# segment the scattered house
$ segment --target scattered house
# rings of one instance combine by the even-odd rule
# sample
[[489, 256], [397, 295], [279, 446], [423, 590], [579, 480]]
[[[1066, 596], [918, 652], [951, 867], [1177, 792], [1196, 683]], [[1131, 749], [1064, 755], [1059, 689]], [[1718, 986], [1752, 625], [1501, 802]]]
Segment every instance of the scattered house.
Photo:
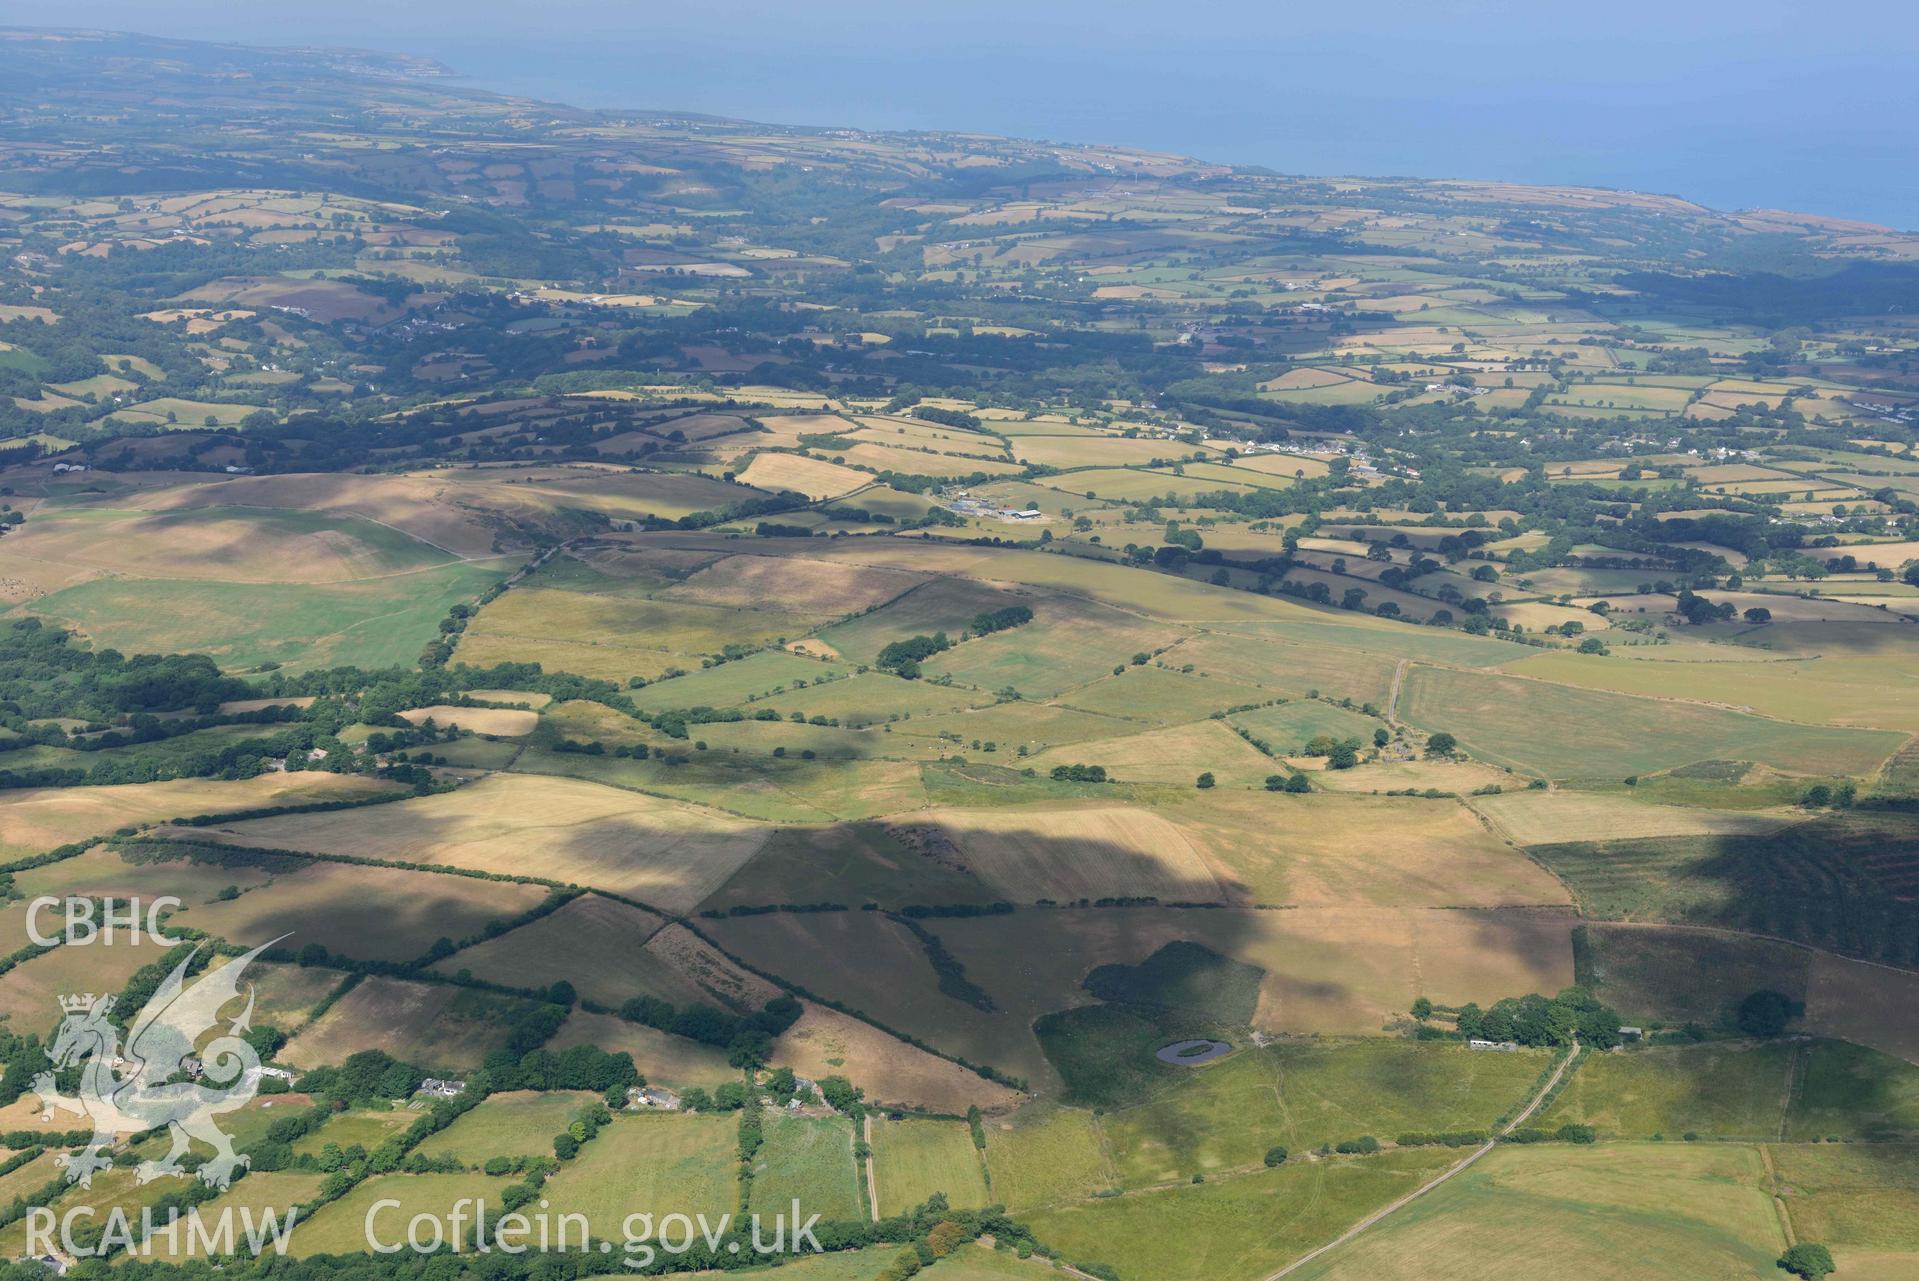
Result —
[[678, 1110], [681, 1104], [678, 1094], [674, 1091], [663, 1087], [647, 1086], [631, 1092], [636, 1101], [640, 1106], [670, 1110]]
[[458, 1096], [466, 1089], [466, 1082], [462, 1080], [451, 1080], [435, 1078], [427, 1078], [422, 1082], [418, 1094], [444, 1098], [453, 1098]]
[[65, 1256], [52, 1254], [44, 1254], [32, 1257], [30, 1261], [40, 1264], [53, 1274], [57, 1276], [65, 1276], [73, 1261]]
[[326, 759], [328, 754], [325, 749], [313, 748], [308, 751], [306, 755], [307, 760], [316, 762]]
[[180, 1070], [191, 1080], [198, 1080], [205, 1073], [205, 1066], [201, 1059], [193, 1055], [187, 1055], [181, 1061]]
[[259, 1075], [276, 1078], [291, 1083], [295, 1078], [296, 1074], [291, 1070], [285, 1068], [269, 1066], [262, 1066], [258, 1069]]
[[1517, 1043], [1509, 1041], [1497, 1042], [1475, 1038], [1468, 1041], [1468, 1049], [1501, 1052], [1517, 1052], [1520, 1048]]
[[55, 473], [78, 472], [84, 472], [90, 469], [87, 464], [81, 463], [55, 462], [52, 469]]
[[1629, 1041], [1642, 1039], [1644, 1032], [1643, 1028], [1636, 1026], [1626, 1026], [1622, 1025], [1618, 1030], [1621, 1039]]
[[795, 1076], [795, 1100], [811, 1098], [817, 1094], [818, 1088], [815, 1082], [807, 1078]]

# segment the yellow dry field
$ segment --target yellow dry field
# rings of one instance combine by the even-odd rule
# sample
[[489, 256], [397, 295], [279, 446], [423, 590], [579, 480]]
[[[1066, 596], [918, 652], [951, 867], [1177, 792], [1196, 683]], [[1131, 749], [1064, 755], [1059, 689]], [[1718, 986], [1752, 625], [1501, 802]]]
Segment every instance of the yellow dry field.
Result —
[[1207, 856], [1236, 901], [1304, 906], [1447, 907], [1492, 907], [1570, 904], [1570, 897], [1558, 880], [1492, 834], [1455, 801], [1377, 796], [1225, 792], [1218, 790], [1186, 794], [1161, 809]]
[[1685, 806], [1640, 803], [1630, 798], [1565, 791], [1528, 790], [1469, 799], [1468, 804], [1518, 846], [1578, 841], [1693, 836], [1750, 835], [1770, 833], [1800, 820], [1804, 815], [1788, 812], [1728, 812]]
[[803, 1017], [775, 1042], [773, 1063], [792, 1067], [796, 1073], [816, 1080], [828, 1075], [843, 1075], [867, 1091], [870, 1101], [946, 1114], [962, 1113], [971, 1105], [989, 1111], [1015, 1107], [1024, 1097], [1008, 1087], [993, 1083], [958, 1065], [910, 1045], [862, 1021], [811, 1002], [804, 1002]]
[[479, 978], [518, 988], [544, 987], [561, 980], [569, 981], [584, 998], [614, 1008], [642, 992], [660, 996], [679, 1004], [711, 1000], [710, 995], [645, 948], [648, 942], [667, 923], [666, 918], [596, 895], [586, 895], [531, 923], [451, 956], [433, 968], [448, 976], [467, 969]]
[[439, 937], [458, 939], [481, 932], [494, 919], [508, 920], [537, 906], [548, 893], [542, 887], [402, 869], [302, 859], [303, 867], [275, 875], [270, 884], [247, 889], [236, 898], [191, 906], [181, 922], [247, 947], [282, 938], [293, 949], [318, 941], [334, 954], [358, 960], [405, 962], [421, 956]]
[[953, 845], [968, 870], [983, 879], [1009, 901], [1026, 904], [1041, 899], [1069, 902], [1082, 898], [1155, 896], [1165, 901], [1214, 901], [1222, 896], [1221, 885], [1181, 829], [1151, 811], [1134, 806], [1091, 803], [1053, 808], [937, 810], [911, 816], [910, 827], [934, 829]]
[[1526, 781], [1498, 768], [1469, 760], [1431, 760], [1422, 758], [1403, 761], [1382, 760], [1348, 770], [1328, 770], [1326, 758], [1289, 758], [1288, 764], [1313, 773], [1312, 784], [1331, 792], [1355, 792], [1376, 793], [1407, 789], [1424, 790], [1430, 788], [1464, 795], [1489, 784], [1507, 787], [1524, 786]]
[[726, 1051], [607, 1015], [597, 1014], [576, 1008], [546, 1047], [557, 1052], [579, 1045], [591, 1045], [613, 1054], [624, 1052], [631, 1054], [639, 1071], [650, 1083], [681, 1088], [698, 1085], [710, 1089], [737, 1076], [739, 1070], [728, 1065]]
[[228, 506], [278, 508], [358, 516], [394, 527], [428, 544], [464, 557], [489, 555], [502, 522], [469, 502], [452, 486], [437, 478], [406, 476], [368, 476], [320, 473], [278, 476], [243, 476], [167, 489], [141, 496], [142, 509], [164, 511]]
[[355, 798], [393, 789], [393, 785], [354, 776], [302, 771], [294, 774], [271, 773], [240, 781], [193, 779], [137, 784], [55, 789], [23, 789], [0, 791], [0, 853], [15, 855], [38, 852], [132, 826], [195, 815]]
[[501, 737], [519, 737], [531, 733], [538, 723], [538, 715], [535, 711], [498, 708], [479, 708], [437, 704], [401, 712], [401, 717], [416, 726], [430, 720], [442, 728], [452, 726], [480, 734]]
[[373, 976], [365, 979], [286, 1045], [278, 1059], [299, 1069], [337, 1063], [364, 1050], [379, 1050], [399, 1058], [454, 1069], [477, 1067], [506, 1037], [505, 1022], [450, 1018], [450, 1012], [467, 990], [450, 984], [424, 984]]
[[[47, 1033], [62, 1021], [59, 998], [76, 993], [118, 993], [138, 968], [164, 958], [167, 950], [143, 934], [137, 944], [121, 934], [109, 945], [102, 939], [89, 946], [60, 946], [13, 967], [0, 985], [0, 1014], [13, 1034]], [[43, 917], [42, 929], [59, 929], [56, 921]]]
[[1029, 765], [1044, 773], [1059, 765], [1083, 764], [1104, 766], [1110, 778], [1129, 783], [1159, 783], [1192, 786], [1200, 772], [1212, 772], [1221, 787], [1258, 785], [1278, 767], [1220, 721], [1208, 720], [1145, 733], [1073, 744], [1040, 752], [1029, 759]]
[[950, 478], [966, 477], [981, 472], [991, 475], [1011, 475], [1024, 470], [1022, 465], [983, 457], [917, 450], [861, 441], [850, 447], [832, 450], [834, 457], [882, 472]]
[[763, 452], [756, 455], [746, 469], [738, 477], [740, 482], [762, 490], [796, 492], [813, 499], [838, 498], [874, 482], [874, 478], [867, 474], [829, 462], [794, 454]]
[[1811, 1033], [1851, 1041], [1919, 1064], [1919, 1029], [1911, 1015], [1919, 1005], [1919, 974], [1821, 953], [1813, 954], [1806, 1000], [1805, 1027]]
[[493, 775], [455, 791], [360, 811], [281, 816], [202, 830], [206, 836], [242, 844], [446, 866], [544, 879], [610, 890], [676, 912], [688, 911], [715, 890], [762, 846], [766, 831], [696, 806], [573, 779], [539, 776]]
[[792, 556], [734, 555], [702, 568], [680, 583], [657, 594], [660, 598], [739, 609], [771, 609], [800, 614], [847, 615], [877, 607], [932, 579], [930, 574], [859, 566]]

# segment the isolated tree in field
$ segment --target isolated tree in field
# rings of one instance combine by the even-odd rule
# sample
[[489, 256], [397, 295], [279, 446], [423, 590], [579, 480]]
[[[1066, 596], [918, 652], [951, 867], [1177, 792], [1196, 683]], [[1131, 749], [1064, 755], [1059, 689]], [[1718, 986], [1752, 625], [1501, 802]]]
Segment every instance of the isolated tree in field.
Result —
[[1820, 1281], [1835, 1270], [1835, 1264], [1829, 1249], [1822, 1244], [1802, 1242], [1792, 1247], [1777, 1260], [1777, 1267], [1811, 1281]]
[[1738, 1007], [1737, 1020], [1739, 1028], [1750, 1036], [1766, 1038], [1775, 1037], [1782, 1033], [1793, 1012], [1792, 1002], [1784, 995], [1775, 991], [1761, 990], [1748, 995]]
[[1459, 747], [1456, 737], [1448, 732], [1440, 731], [1429, 736], [1426, 746], [1428, 754], [1440, 756], [1449, 756], [1455, 753]]
[[1196, 787], [1203, 790], [1214, 788], [1216, 781], [1212, 772], [1203, 772], [1198, 777], [1196, 781]]
[[1308, 793], [1312, 790], [1310, 784], [1303, 774], [1294, 774], [1287, 782], [1284, 790], [1289, 793], [1296, 794]]
[[1744, 611], [1743, 616], [1746, 621], [1753, 624], [1765, 624], [1770, 622], [1772, 618], [1770, 610], [1764, 607], [1751, 607]]
[[1288, 1149], [1282, 1146], [1275, 1146], [1267, 1150], [1264, 1157], [1264, 1164], [1269, 1168], [1273, 1168], [1283, 1164], [1288, 1158]]
[[1423, 1021], [1429, 1018], [1433, 1012], [1433, 1003], [1427, 998], [1422, 996], [1415, 999], [1411, 1006], [1411, 1015], [1418, 1020]]

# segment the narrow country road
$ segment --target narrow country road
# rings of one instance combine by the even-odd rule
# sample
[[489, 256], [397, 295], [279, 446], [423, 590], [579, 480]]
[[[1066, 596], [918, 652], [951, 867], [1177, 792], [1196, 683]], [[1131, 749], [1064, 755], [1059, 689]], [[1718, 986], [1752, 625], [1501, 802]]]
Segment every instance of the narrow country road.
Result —
[[[1351, 1240], [1405, 1206], [1456, 1176], [1477, 1162], [1496, 1146], [1496, 1137], [1491, 1139], [1460, 1161], [1418, 1188], [1363, 1219], [1333, 1240], [1303, 1256], [1268, 1276], [1264, 1281], [1277, 1281]], [[1502, 1135], [1510, 1132], [1528, 1120], [1562, 1079], [1579, 1054], [1576, 1039], [1570, 1051], [1523, 1110], [1497, 1133]]]
[[881, 1216], [878, 1204], [875, 1171], [872, 1153], [872, 1136], [871, 1117], [868, 1113], [862, 1116], [862, 1139], [867, 1148], [868, 1154], [865, 1164], [865, 1176], [872, 1221], [880, 1222]]
[[1410, 664], [1410, 660], [1402, 658], [1396, 664], [1393, 675], [1385, 714], [1385, 718], [1389, 725], [1398, 726], [1397, 707], [1404, 677]]

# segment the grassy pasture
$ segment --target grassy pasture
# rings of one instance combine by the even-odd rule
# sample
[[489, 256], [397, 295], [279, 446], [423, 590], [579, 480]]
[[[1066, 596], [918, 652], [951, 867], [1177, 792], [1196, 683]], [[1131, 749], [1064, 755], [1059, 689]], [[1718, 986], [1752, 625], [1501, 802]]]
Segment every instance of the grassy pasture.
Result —
[[1651, 697], [1706, 701], [1795, 721], [1906, 731], [1919, 730], [1919, 695], [1908, 691], [1906, 682], [1887, 682], [1885, 660], [1835, 656], [1814, 660], [1769, 659], [1749, 662], [1727, 661], [1739, 652], [1707, 651], [1700, 662], [1628, 657], [1628, 662], [1561, 652], [1541, 653], [1506, 666], [1506, 670], [1585, 688]]
[[909, 1118], [898, 1121], [875, 1119], [872, 1132], [873, 1160], [881, 1216], [901, 1213], [923, 1202], [935, 1192], [943, 1193], [956, 1209], [980, 1208], [990, 1202], [981, 1152], [974, 1145], [969, 1128], [962, 1122]]
[[190, 578], [261, 583], [337, 583], [403, 573], [449, 564], [455, 557], [398, 529], [345, 513], [213, 506], [157, 511], [105, 508], [89, 504], [63, 503], [42, 511], [17, 536], [21, 554], [138, 578]]
[[430, 1157], [450, 1155], [470, 1166], [479, 1166], [492, 1156], [549, 1156], [552, 1137], [565, 1130], [574, 1115], [601, 1102], [598, 1096], [590, 1092], [564, 1091], [511, 1091], [493, 1094], [448, 1127], [422, 1142], [417, 1150]]
[[751, 646], [808, 634], [825, 619], [762, 611], [745, 611], [614, 592], [589, 592], [522, 585], [502, 595], [479, 612], [460, 641], [459, 659], [467, 662], [506, 661], [539, 662], [550, 669], [621, 679], [638, 675], [653, 680], [670, 667], [698, 669], [698, 660], [687, 656], [718, 653], [730, 643]]
[[960, 682], [991, 690], [1012, 687], [1029, 697], [1049, 698], [1109, 674], [1115, 666], [1126, 664], [1135, 653], [1157, 649], [1180, 639], [1180, 632], [1162, 625], [1148, 624], [1129, 614], [1091, 602], [1054, 598], [1033, 602], [1035, 620], [1024, 626], [965, 642], [923, 664], [930, 675], [947, 675]]
[[645, 710], [707, 706], [725, 708], [795, 686], [798, 682], [815, 680], [827, 673], [845, 670], [783, 651], [768, 651], [675, 678], [659, 681], [633, 693], [634, 704]]
[[1143, 1187], [1260, 1166], [1263, 1153], [1274, 1144], [1299, 1152], [1369, 1133], [1384, 1140], [1411, 1130], [1487, 1129], [1524, 1098], [1548, 1059], [1542, 1051], [1499, 1055], [1473, 1052], [1458, 1044], [1373, 1040], [1283, 1042], [1262, 1050], [1250, 1048], [1208, 1065], [1181, 1073], [1153, 1100], [1107, 1113], [1100, 1124], [1124, 1186]]
[[1032, 604], [1029, 598], [965, 578], [939, 577], [899, 596], [876, 611], [838, 623], [820, 633], [817, 640], [852, 661], [870, 662], [887, 643], [916, 634], [930, 634], [942, 630], [956, 637], [977, 614], [1017, 604]]
[[1919, 1067], [1869, 1048], [1837, 1041], [1813, 1041], [1803, 1046], [1785, 1138], [1811, 1141], [1830, 1138], [1907, 1139], [1919, 1137]]
[[1919, 1150], [1905, 1144], [1779, 1144], [1767, 1149], [1777, 1174], [1778, 1190], [1800, 1239], [1830, 1243], [1839, 1259], [1849, 1256], [1840, 1246], [1919, 1251]]
[[986, 1161], [993, 1199], [1017, 1214], [1064, 1201], [1076, 1201], [1119, 1184], [1099, 1135], [1098, 1124], [1090, 1113], [1074, 1109], [1042, 1107], [1020, 1113], [1016, 1118], [988, 1122]]
[[504, 573], [496, 566], [462, 562], [396, 576], [333, 584], [215, 582], [185, 579], [169, 580], [160, 592], [150, 580], [105, 577], [65, 588], [31, 602], [31, 612], [86, 635], [95, 645], [131, 653], [204, 652], [229, 668], [247, 668], [273, 660], [294, 671], [346, 664], [372, 668], [412, 665], [451, 605], [473, 600]]
[[1080, 710], [1164, 724], [1182, 723], [1231, 708], [1269, 701], [1272, 696], [1268, 691], [1159, 667], [1127, 665], [1118, 675], [1104, 675], [1061, 696], [1064, 704]]
[[1473, 754], [1563, 778], [1593, 777], [1612, 778], [1729, 757], [1759, 761], [1783, 770], [1820, 774], [1869, 772], [1900, 746], [1900, 736], [1874, 731], [1824, 728], [1769, 720], [1721, 709], [1663, 700], [1631, 698], [1543, 682], [1416, 666], [1406, 676], [1399, 714], [1425, 729], [1450, 729]]
[[[501, 1190], [513, 1181], [507, 1177], [490, 1177], [475, 1173], [406, 1175], [397, 1173], [370, 1177], [296, 1227], [289, 1252], [297, 1259], [319, 1254], [372, 1254], [369, 1229], [376, 1240], [386, 1244], [405, 1241], [408, 1220], [424, 1213], [444, 1222], [456, 1203], [467, 1198], [484, 1198], [490, 1207], [498, 1207]], [[400, 1205], [381, 1208], [369, 1225], [368, 1216], [382, 1200], [397, 1200]]]
[[[1580, 1258], [1582, 1274], [1614, 1281], [1640, 1277], [1663, 1281], [1759, 1281], [1778, 1274], [1772, 1264], [1786, 1243], [1766, 1188], [1765, 1170], [1757, 1149], [1749, 1147], [1612, 1144], [1592, 1148], [1555, 1145], [1503, 1148], [1375, 1228], [1295, 1273], [1305, 1281], [1444, 1281], [1557, 1275], [1569, 1257]], [[1489, 1240], [1500, 1244], [1490, 1257], [1480, 1246]]]
[[1384, 722], [1331, 704], [1312, 700], [1300, 700], [1276, 706], [1261, 708], [1233, 715], [1232, 723], [1263, 739], [1277, 752], [1284, 755], [1298, 754], [1311, 739], [1324, 735], [1338, 740], [1355, 739], [1370, 744], [1374, 732]]
[[1123, 1279], [1152, 1278], [1156, 1281], [1216, 1281], [1223, 1277], [1248, 1279], [1262, 1276], [1333, 1238], [1367, 1213], [1413, 1190], [1457, 1158], [1455, 1153], [1444, 1149], [1386, 1153], [1373, 1158], [1295, 1164], [1241, 1178], [1054, 1207], [1034, 1213], [1029, 1220], [1037, 1236], [1069, 1260], [1115, 1266]]
[[738, 1209], [737, 1121], [732, 1116], [669, 1115], [619, 1116], [547, 1183], [546, 1194], [556, 1209], [585, 1213], [596, 1237], [619, 1241], [621, 1221], [631, 1213], [652, 1212], [657, 1218], [669, 1213], [705, 1214], [710, 1222]]
[[750, 1208], [767, 1216], [790, 1210], [792, 1201], [798, 1200], [803, 1215], [818, 1213], [828, 1220], [856, 1220], [862, 1216], [862, 1201], [853, 1149], [855, 1135], [852, 1123], [840, 1117], [818, 1118], [768, 1112], [764, 1118], [764, 1145], [754, 1161]]
[[1777, 1139], [1786, 1123], [1786, 1105], [1797, 1047], [1790, 1044], [1709, 1043], [1687, 1046], [1652, 1046], [1590, 1056], [1570, 1079], [1552, 1105], [1538, 1119], [1545, 1129], [1571, 1122], [1591, 1125], [1609, 1135], [1641, 1139], [1659, 1133], [1671, 1139], [1690, 1132], [1719, 1137]]

